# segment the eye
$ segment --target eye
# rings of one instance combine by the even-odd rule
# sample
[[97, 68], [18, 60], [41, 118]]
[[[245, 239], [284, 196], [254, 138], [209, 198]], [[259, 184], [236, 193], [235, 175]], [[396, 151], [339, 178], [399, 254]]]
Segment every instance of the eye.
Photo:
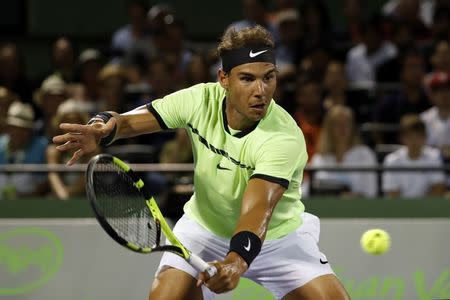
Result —
[[245, 82], [249, 82], [253, 81], [253, 78], [249, 76], [244, 76], [240, 78], [241, 80]]
[[264, 78], [265, 81], [269, 81], [274, 78], [275, 74], [274, 76], [274, 73], [269, 73], [271, 74], [266, 75]]

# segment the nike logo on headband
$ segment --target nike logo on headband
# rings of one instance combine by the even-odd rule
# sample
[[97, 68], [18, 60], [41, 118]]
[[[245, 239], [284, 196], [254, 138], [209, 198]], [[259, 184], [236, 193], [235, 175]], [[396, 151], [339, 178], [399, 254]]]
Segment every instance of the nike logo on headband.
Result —
[[253, 58], [269, 50], [266, 50], [268, 49], [257, 52], [253, 52], [253, 50], [250, 51], [249, 55], [252, 59]]

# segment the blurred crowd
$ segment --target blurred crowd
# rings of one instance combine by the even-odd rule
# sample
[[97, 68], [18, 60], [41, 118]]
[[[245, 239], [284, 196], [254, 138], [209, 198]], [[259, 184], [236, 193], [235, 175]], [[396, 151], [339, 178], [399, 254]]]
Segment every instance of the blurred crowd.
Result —
[[[242, 0], [243, 20], [230, 20], [230, 26], [238, 29], [259, 24], [271, 31], [276, 42], [276, 55], [278, 71], [278, 86], [274, 99], [291, 114], [303, 131], [306, 141], [310, 167], [362, 166], [367, 167], [442, 167], [450, 164], [450, 1], [430, 0], [389, 0], [377, 11], [366, 16], [363, 12], [363, 0], [343, 0], [341, 9], [346, 21], [339, 26], [333, 25], [326, 4], [320, 0], [279, 0], [270, 2], [263, 0]], [[218, 40], [199, 44], [189, 40], [185, 25], [171, 5], [162, 3], [150, 7], [133, 1], [128, 7], [129, 23], [112, 33], [110, 45], [104, 49], [78, 49], [76, 42], [65, 36], [58, 37], [51, 46], [51, 65], [48, 70], [35, 78], [27, 78], [22, 50], [15, 43], [3, 43], [0, 47], [0, 164], [64, 163], [69, 158], [56, 150], [50, 139], [59, 133], [58, 124], [62, 122], [85, 123], [95, 112], [107, 110], [124, 112], [180, 89], [202, 82], [215, 81], [220, 62], [215, 52]], [[304, 173], [303, 195], [326, 194], [369, 197], [384, 196], [413, 198], [450, 195], [450, 175], [442, 170], [427, 171], [385, 171], [379, 176], [374, 172], [353, 171], [349, 172], [320, 171]], [[121, 141], [103, 150], [135, 163], [181, 163], [192, 162], [191, 148], [185, 130], [179, 130]], [[46, 174], [0, 174], [0, 198], [33, 195], [52, 195], [62, 200], [84, 193], [84, 177], [78, 173], [52, 173]], [[179, 193], [190, 192], [191, 182], [180, 174], [168, 176], [150, 172], [146, 177], [162, 191], [175, 187]]]

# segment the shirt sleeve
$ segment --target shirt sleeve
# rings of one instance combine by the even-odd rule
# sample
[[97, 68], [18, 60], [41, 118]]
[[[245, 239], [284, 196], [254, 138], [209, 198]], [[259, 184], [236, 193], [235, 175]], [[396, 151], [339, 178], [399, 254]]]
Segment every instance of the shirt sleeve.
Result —
[[294, 173], [296, 170], [305, 168], [307, 159], [307, 155], [305, 143], [294, 137], [289, 137], [287, 138], [273, 138], [266, 142], [258, 149], [256, 161], [255, 170], [251, 178], [259, 178], [280, 184], [287, 189]]
[[163, 98], [155, 100], [147, 104], [147, 109], [154, 115], [162, 129], [186, 128], [186, 125], [193, 116], [204, 98], [204, 84], [200, 84], [186, 89], [184, 89], [168, 95]]

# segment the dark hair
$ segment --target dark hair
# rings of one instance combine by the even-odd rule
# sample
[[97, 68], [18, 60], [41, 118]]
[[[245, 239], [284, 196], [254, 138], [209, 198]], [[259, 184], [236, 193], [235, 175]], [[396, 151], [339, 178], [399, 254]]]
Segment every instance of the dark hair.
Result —
[[217, 49], [217, 55], [222, 56], [223, 52], [238, 49], [243, 47], [252, 45], [265, 46], [272, 48], [275, 46], [273, 37], [270, 32], [260, 25], [258, 25], [249, 28], [245, 28], [241, 30], [236, 30], [233, 26], [227, 29], [222, 37]]

